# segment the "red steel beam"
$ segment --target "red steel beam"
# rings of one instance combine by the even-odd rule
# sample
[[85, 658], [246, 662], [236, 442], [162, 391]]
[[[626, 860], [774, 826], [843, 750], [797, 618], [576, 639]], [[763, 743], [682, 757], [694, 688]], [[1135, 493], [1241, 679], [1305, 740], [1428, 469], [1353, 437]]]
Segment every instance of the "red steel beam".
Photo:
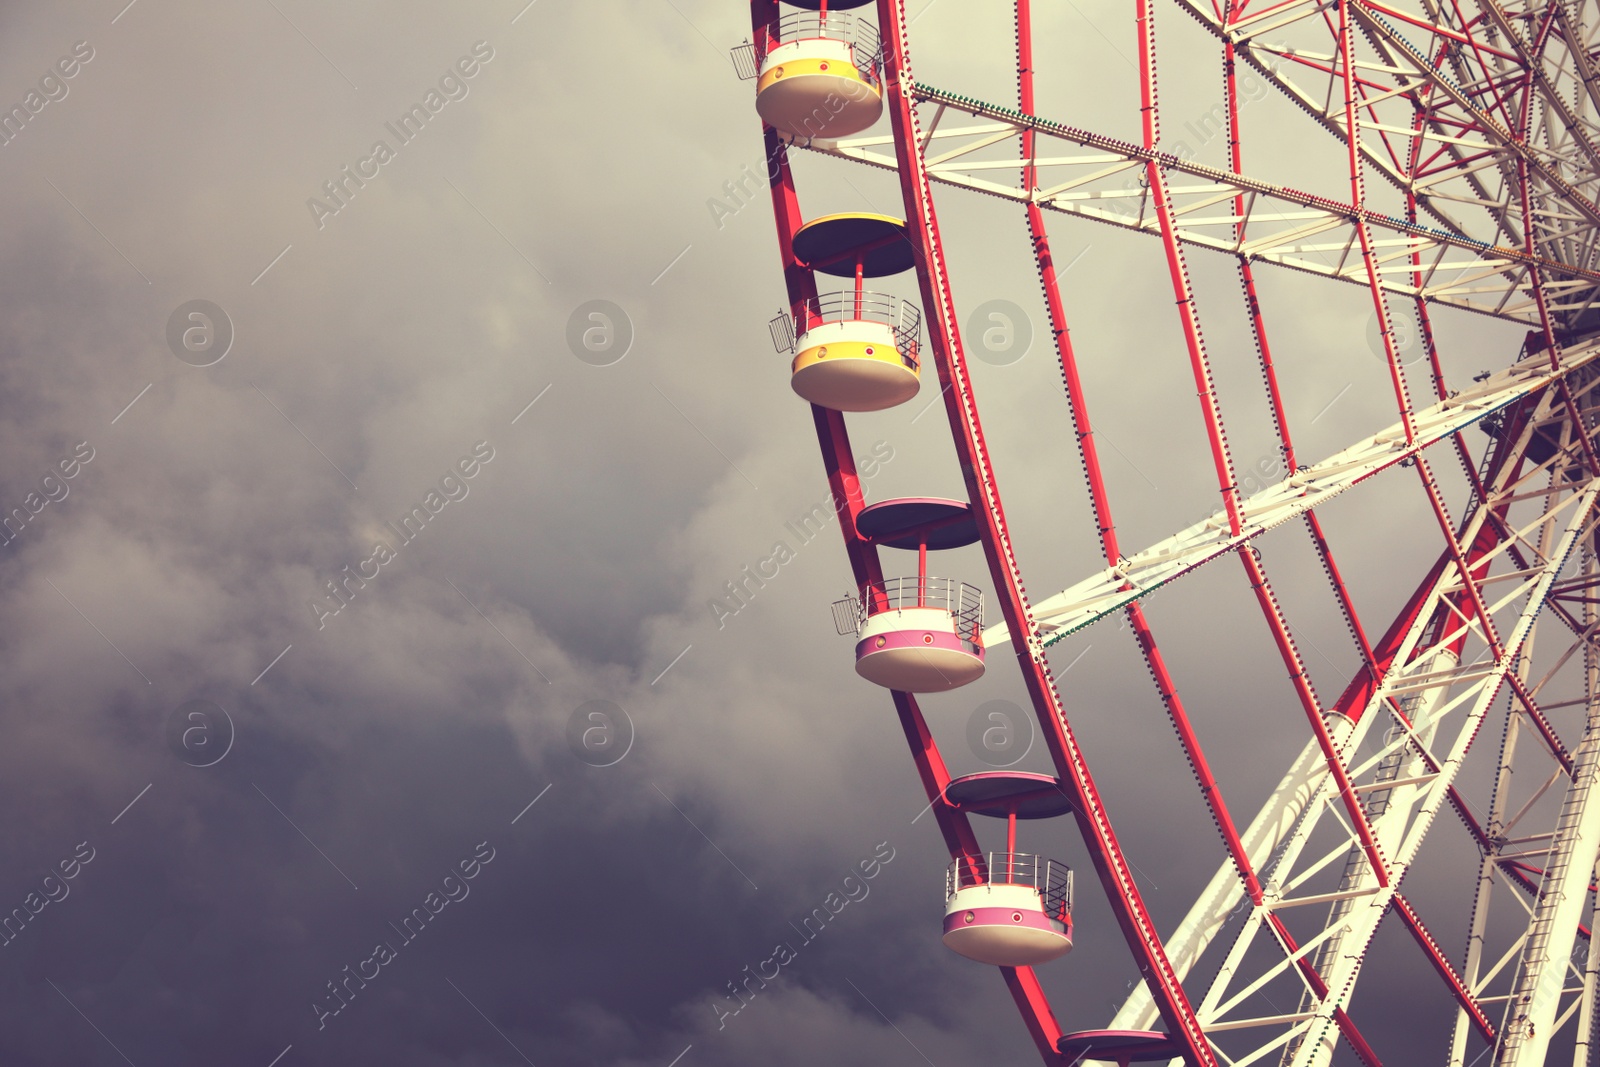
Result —
[[917, 255], [917, 272], [932, 349], [959, 460], [1002, 612], [1013, 634], [1018, 664], [1068, 796], [1088, 851], [1138, 967], [1151, 986], [1153, 1000], [1182, 1056], [1192, 1064], [1210, 1067], [1217, 1062], [1145, 907], [1084, 757], [1071, 730], [1038, 643], [985, 441], [954, 315], [954, 305], [929, 184], [921, 155], [919, 129], [913, 106], [902, 0], [877, 0], [885, 61], [885, 86], [910, 237]]
[[[906, 134], [916, 120], [899, 78], [910, 80], [904, 52], [903, 9], [899, 0], [878, 0], [886, 47], [886, 81], [908, 219], [918, 224], [919, 275], [936, 363], [970, 496], [992, 504], [980, 529], [1008, 625], [1020, 634], [1029, 610], [1006, 529], [960, 347], [931, 197], [915, 144]], [[1053, 754], [1069, 788], [1087, 844], [1159, 1010], [1181, 1044], [1187, 1039], [1190, 1063], [1210, 1063], [1210, 1052], [1153, 930], [1047, 673], [1019, 644], [1017, 655]], [[1467, 588], [1453, 598], [1464, 615], [1478, 617], [1493, 647], [1495, 641], [1472, 568], [1495, 536], [1483, 533], [1467, 553], [1456, 543], [1432, 476], [1417, 464], [1450, 546], [1376, 650], [1369, 645], [1314, 514], [1305, 518], [1366, 664], [1365, 676], [1352, 680], [1335, 710], [1358, 717], [1447, 561], [1454, 556]], [[1105, 553], [1112, 564], [1121, 557], [1040, 210], [1029, 202], [1028, 221]], [[1171, 248], [1171, 213], [1157, 161], [1147, 161], [1169, 262], [1224, 501], [1234, 527], [1238, 525], [1237, 492], [1180, 250]], [[882, 581], [875, 548], [855, 532], [854, 518], [863, 505], [842, 416], [814, 406], [813, 414], [847, 549], [858, 583]], [[1137, 603], [1129, 609], [1140, 644], [1200, 779], [1200, 785], [1254, 903], [1260, 903], [1258, 885]], [[966, 817], [941, 800], [950, 777], [914, 698], [895, 692], [895, 703], [920, 776], [953, 857], [978, 851]], [[816, 298], [814, 276], [792, 253], [792, 237], [801, 220], [782, 143], [769, 127], [766, 131], [775, 214], [791, 303], [797, 310]], [[1031, 968], [1001, 970], [1047, 1063], [1060, 1061], [1054, 1046], [1062, 1033]], [[1248, 260], [1240, 257], [1241, 279], [1286, 460], [1292, 473], [1296, 465]], [[1364, 221], [1357, 224], [1402, 417], [1410, 434], [1410, 408]], [[1396, 909], [1487, 1038], [1494, 1032], [1410, 907], [1397, 893]], [[1241, 554], [1293, 679], [1305, 677], [1285, 624], [1254, 557]], [[1355, 204], [1362, 203], [1354, 101], [1365, 93], [1353, 81], [1347, 15], [1340, 4], [1340, 27]], [[1028, 0], [1018, 0], [1019, 86], [1023, 113], [1033, 112], [1032, 47]], [[1153, 40], [1141, 54], [1147, 148], [1155, 122]], [[1238, 171], [1238, 114], [1231, 42], [1226, 49], [1233, 170]], [[775, 0], [752, 0], [752, 16], [759, 50], [778, 14]], [[1377, 1058], [1341, 1010], [1335, 1020], [1363, 1062], [1376, 1067]], [[1445, 390], [1425, 308], [1418, 308], [1437, 393]], [[1024, 182], [1033, 188], [1032, 129], [1023, 132]], [[1536, 285], [1547, 347], [1559, 354], [1540, 285]], [[1454, 789], [1450, 798], [1471, 831], [1482, 832]], [[1325, 997], [1328, 988], [1308, 962], [1300, 961], [1308, 982]], [[1150, 35], [1148, 0], [1140, 0], [1141, 33]], [[1456, 435], [1469, 476], [1482, 486]], [[1273, 916], [1275, 928], [1293, 952], [1292, 939]], [[1563, 382], [1559, 385], [1570, 411], [1576, 407]], [[1530, 699], [1523, 699], [1537, 725], [1543, 725]], [[1593, 445], [1584, 438], [1585, 457], [1594, 463]], [[1526, 163], [1519, 174], [1527, 191]]]
[[1453, 995], [1485, 1040], [1493, 1045], [1497, 1033], [1482, 1007], [1472, 995], [1431, 934], [1426, 928], [1408, 900], [1397, 892], [1392, 898], [1392, 906], [1420, 946], [1434, 968], [1450, 989]]
[[[1035, 202], [1026, 204], [1032, 242], [1081, 447], [1086, 473], [1108, 563], [1115, 564], [1120, 555], [1115, 545], [1114, 526], [1093, 439], [1092, 431], [1042, 216]], [[1161, 656], [1140, 604], [1134, 603], [1127, 611], [1136, 636], [1214, 820], [1253, 904], [1261, 904], [1262, 896], [1259, 883], [1204, 754]], [[1028, 0], [1018, 0], [1019, 105], [1024, 113], [1031, 113], [1033, 100], [1031, 42]], [[1363, 1061], [1372, 1067], [1378, 1059], [1342, 1010], [1336, 1020]], [[1023, 133], [1024, 189], [1033, 189], [1032, 130]], [[1309, 961], [1301, 960], [1300, 967], [1314, 987], [1326, 991], [1326, 985]], [[1291, 934], [1280, 926], [1276, 932], [1291, 956], [1298, 949]], [[1261, 324], [1252, 284], [1247, 286], [1257, 327]], [[1269, 363], [1268, 378], [1276, 402], [1276, 379], [1271, 376]], [[1359, 633], [1359, 620], [1351, 616], [1352, 627]], [[1324, 553], [1325, 564], [1332, 567], [1331, 553]], [[1236, 109], [1231, 129], [1237, 139]], [[1248, 260], [1241, 261], [1248, 280]], [[1265, 342], [1264, 329], [1258, 336]]]
[[[882, 572], [876, 547], [857, 532], [855, 518], [865, 505], [843, 417], [839, 412], [812, 405], [812, 412], [820, 449], [851, 567], [857, 584], [882, 584]], [[966, 815], [940, 802], [950, 777], [936, 743], [912, 695], [896, 692], [892, 696], [920, 779], [952, 858], [982, 854]], [[794, 255], [793, 238], [803, 221], [785, 147], [775, 130], [764, 126], [770, 191], [785, 283], [792, 311], [797, 314], [817, 298], [815, 274]], [[752, 28], [757, 49], [764, 51], [779, 12], [776, 0], [752, 0]]]
[[[1152, 157], [1146, 161], [1146, 178], [1159, 224], [1173, 291], [1178, 308], [1219, 485], [1233, 534], [1240, 532], [1237, 486], [1193, 294], [1174, 222], [1165, 175], [1158, 161]], [[1388, 885], [1387, 867], [1360, 800], [1356, 796], [1326, 726], [1323, 712], [1253, 546], [1241, 546], [1239, 555], [1326, 764], [1338, 786], [1339, 796], [1381, 885]], [[1143, 146], [1153, 151], [1160, 138], [1153, 11], [1149, 0], [1137, 0]], [[1176, 701], [1169, 677], [1146, 645], [1146, 658], [1170, 710]], [[1190, 732], [1180, 727], [1179, 732], [1192, 762], [1199, 746]], [[1408, 441], [1415, 439], [1408, 414], [1405, 420]], [[1129, 618], [1142, 617], [1142, 611], [1130, 609]]]

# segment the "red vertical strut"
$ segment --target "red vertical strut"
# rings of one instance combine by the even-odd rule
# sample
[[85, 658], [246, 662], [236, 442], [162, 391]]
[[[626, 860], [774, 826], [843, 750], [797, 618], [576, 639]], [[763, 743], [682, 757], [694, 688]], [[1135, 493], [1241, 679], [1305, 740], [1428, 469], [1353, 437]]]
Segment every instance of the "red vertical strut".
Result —
[[[876, 547], [857, 533], [855, 518], [865, 505], [843, 417], [839, 412], [813, 405], [812, 412], [822, 457], [851, 568], [858, 585], [882, 590], [883, 578]], [[940, 802], [950, 778], [935, 741], [912, 695], [895, 691], [892, 697], [918, 773], [951, 857], [979, 855], [979, 847], [966, 815]], [[793, 238], [803, 222], [784, 144], [771, 127], [763, 127], [776, 230], [788, 297], [797, 316], [808, 316], [817, 299], [814, 273], [798, 261], [793, 252]], [[752, 0], [752, 29], [757, 48], [763, 55], [778, 13], [777, 0]]]
[[1156, 1005], [1182, 1055], [1193, 1064], [1211, 1067], [1216, 1061], [1150, 919], [1048, 673], [1020, 577], [983, 435], [959, 334], [929, 185], [920, 150], [920, 131], [911, 100], [904, 12], [901, 0], [877, 0], [885, 52], [885, 83], [908, 225], [917, 255], [917, 270], [933, 350], [958, 455], [1000, 605], [1011, 632], [1017, 660], [1089, 852], [1132, 953], [1150, 986]]

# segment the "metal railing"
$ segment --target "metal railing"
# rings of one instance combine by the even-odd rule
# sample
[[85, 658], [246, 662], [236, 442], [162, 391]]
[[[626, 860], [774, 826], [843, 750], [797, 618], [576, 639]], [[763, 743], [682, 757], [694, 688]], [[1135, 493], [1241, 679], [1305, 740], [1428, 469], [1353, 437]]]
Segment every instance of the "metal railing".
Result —
[[796, 339], [793, 323], [788, 313], [780, 309], [778, 313], [768, 324], [775, 350], [781, 353], [793, 353]]
[[[776, 36], [769, 36], [768, 53], [781, 45], [809, 39], [823, 39], [844, 43], [851, 48], [851, 61], [869, 84], [878, 85], [880, 80], [881, 44], [877, 28], [873, 23], [856, 17], [848, 12], [830, 12], [800, 11], [784, 15], [778, 23]], [[740, 80], [750, 80], [759, 76], [760, 62], [754, 45], [747, 41], [733, 48], [729, 53]]]
[[857, 596], [845, 598], [832, 604], [837, 629], [841, 635], [858, 634], [864, 622], [871, 616], [889, 611], [916, 608], [933, 608], [947, 611], [955, 618], [958, 635], [978, 643], [983, 627], [983, 592], [976, 587], [951, 579], [928, 577], [887, 578], [880, 584], [865, 583]]
[[1073, 877], [1071, 869], [1064, 864], [1035, 854], [992, 852], [976, 856], [962, 856], [951, 863], [946, 873], [946, 903], [961, 889], [990, 885], [1016, 885], [1031, 888], [1040, 893], [1045, 913], [1048, 917], [1064, 922], [1069, 921], [1073, 905]]
[[730, 58], [734, 66], [736, 73], [740, 80], [753, 80], [759, 76], [759, 63], [755, 55], [754, 45], [748, 41], [730, 48]]
[[881, 46], [877, 28], [874, 23], [858, 17], [848, 12], [832, 11], [825, 14], [814, 11], [795, 11], [782, 16], [779, 21], [777, 37], [769, 41], [769, 51], [781, 45], [807, 39], [824, 39], [843, 42], [850, 46], [853, 54], [852, 61], [864, 74], [876, 74]]
[[920, 341], [920, 308], [910, 301], [880, 293], [844, 290], [822, 294], [808, 302], [801, 315], [793, 319], [782, 310], [769, 324], [775, 349], [780, 352], [793, 352], [799, 336], [823, 324], [861, 321], [888, 326], [905, 365], [917, 370]]

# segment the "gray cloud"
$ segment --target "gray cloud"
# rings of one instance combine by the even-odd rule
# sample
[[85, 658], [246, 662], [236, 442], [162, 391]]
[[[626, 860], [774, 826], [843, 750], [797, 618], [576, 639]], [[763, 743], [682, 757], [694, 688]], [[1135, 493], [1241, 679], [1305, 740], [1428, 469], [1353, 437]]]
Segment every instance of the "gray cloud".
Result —
[[[95, 457], [0, 555], [0, 811], [0, 902], [19, 901], [83, 840], [97, 855], [0, 955], [0, 1045], [10, 1063], [271, 1063], [449, 1063], [589, 1062], [688, 1067], [749, 1062], [958, 1063], [1034, 1056], [1002, 983], [938, 945], [944, 854], [886, 696], [856, 679], [827, 611], [851, 578], [833, 533], [816, 538], [721, 629], [706, 603], [826, 494], [807, 411], [790, 392], [764, 325], [784, 297], [765, 207], [714, 220], [704, 204], [761, 154], [758, 122], [722, 51], [747, 33], [738, 4], [359, 6], [74, 3], [0, 11], [0, 100], [18, 100], [78, 40], [95, 56], [0, 154], [8, 312], [0, 318], [0, 505], [15, 507], [83, 440]], [[1058, 249], [1092, 247], [1070, 275], [1069, 298], [1125, 540], [1139, 546], [1190, 522], [1215, 502], [1187, 373], [1153, 241], [1062, 222]], [[1011, 205], [941, 199], [960, 304], [1010, 298], [1036, 318], [1033, 351], [1016, 365], [974, 367], [1031, 590], [1043, 595], [1100, 565], [1022, 224]], [[1131, 641], [1108, 621], [1053, 654], [1069, 703], [1160, 926], [1169, 930], [1222, 855]], [[1240, 577], [1223, 561], [1152, 603], [1151, 614], [1240, 813], [1280, 772], [1239, 739], [1265, 737], [1288, 754], [1304, 730]], [[1264, 277], [1305, 453], [1317, 457], [1388, 422], [1385, 382], [1364, 341], [1359, 291]], [[1356, 599], [1380, 619], [1435, 551], [1410, 498], [1366, 519], [1397, 472], [1327, 518], [1350, 547]], [[1102, 1026], [1135, 974], [1091, 871], [1080, 871], [1077, 951], [1041, 973], [1065, 1026]], [[893, 445], [872, 496], [960, 494], [943, 415], [919, 400], [852, 426], [857, 450]], [[1272, 447], [1229, 263], [1194, 258], [1239, 457]], [[1005, 12], [972, 29], [960, 8], [938, 6], [916, 25], [926, 78], [1003, 101], [1014, 91]], [[899, 851], [880, 879], [722, 1031], [711, 1005], [880, 840]], [[305, 204], [481, 40], [495, 58], [332, 217], [315, 218]], [[483, 840], [497, 858], [322, 1031], [311, 1005]], [[1332, 658], [1311, 664], [1326, 697], [1356, 665], [1312, 560], [1290, 532], [1263, 545], [1308, 637]], [[323, 625], [310, 607], [482, 440], [495, 457]], [[984, 682], [925, 704], [957, 772], [985, 769], [962, 741], [971, 711], [988, 699], [1021, 700], [1015, 668], [997, 648]], [[585, 766], [567, 747], [567, 719], [588, 700], [615, 701], [635, 722], [636, 746], [614, 767]], [[807, 213], [897, 205], [893, 179], [800, 158]], [[238, 734], [225, 760], [197, 769], [171, 751], [168, 716], [196, 698], [225, 708]], [[567, 318], [591, 299], [620, 305], [636, 331], [626, 359], [593, 367], [567, 349]], [[174, 308], [211, 300], [232, 319], [233, 348], [209, 368], [175, 358], [165, 332]], [[1442, 322], [1454, 365], [1471, 371], [1506, 359], [1514, 331]], [[1041, 110], [1127, 125], [1126, 96], [1053, 81]], [[1071, 12], [1039, 16], [1065, 70], [1100, 52]], [[1038, 848], [1087, 866], [1070, 827], [1029, 827]], [[989, 586], [981, 555], [967, 549], [939, 562], [954, 577]], [[1410, 1016], [1376, 1026], [1402, 1061], [1416, 1046]], [[1245, 621], [1228, 648], [1214, 642], [1216, 603]], [[1107, 28], [1123, 16], [1100, 3], [1084, 9]], [[1310, 419], [1351, 381], [1356, 387], [1312, 427]], [[1399, 989], [1410, 971], [1366, 981]]]

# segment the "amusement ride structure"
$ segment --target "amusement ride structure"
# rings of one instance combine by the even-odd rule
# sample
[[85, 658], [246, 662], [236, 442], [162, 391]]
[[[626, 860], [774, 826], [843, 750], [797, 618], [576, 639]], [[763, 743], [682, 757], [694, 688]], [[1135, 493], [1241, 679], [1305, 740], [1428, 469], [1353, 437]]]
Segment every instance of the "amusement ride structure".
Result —
[[[1229, 145], [1226, 169], [1161, 148], [1155, 0], [1130, 0], [1122, 27], [1138, 51], [1140, 143], [1105, 136], [1036, 114], [1030, 0], [1015, 0], [1018, 100], [985, 102], [914, 80], [904, 0], [752, 0], [752, 39], [734, 50], [735, 67], [756, 86], [789, 309], [771, 324], [775, 343], [792, 355], [791, 388], [809, 403], [859, 593], [833, 606], [839, 631], [854, 636], [856, 673], [889, 690], [949, 854], [943, 939], [956, 953], [999, 968], [1045, 1063], [1381, 1064], [1354, 999], [1359, 979], [1384, 967], [1373, 940], [1385, 919], [1407, 932], [1454, 1004], [1455, 1026], [1436, 1036], [1437, 1059], [1450, 1065], [1588, 1063], [1600, 1036], [1600, 903], [1595, 899], [1600, 813], [1600, 588], [1596, 387], [1600, 371], [1600, 12], [1579, 0], [1173, 0], [1216, 41]], [[934, 200], [934, 185], [1011, 200], [1023, 208], [1105, 564], [1038, 602], [1026, 595], [960, 334]], [[1159, 240], [1197, 398], [1220, 500], [1215, 514], [1152, 546], [1120, 542], [1044, 218], [1053, 211]], [[1175, 930], [1155, 929], [1052, 676], [1048, 646], [1113, 614], [1130, 626], [1217, 832], [1218, 867]], [[1241, 564], [1264, 625], [1286, 674], [1306, 740], [1259, 811], [1230, 810], [1143, 608], [1144, 597], [1226, 555]], [[1256, 272], [1266, 263], [1366, 290], [1393, 393], [1394, 423], [1326, 458], [1297, 454], [1288, 418]], [[1033, 968], [1072, 949], [1072, 875], [1060, 861], [1017, 851], [1018, 821], [1071, 816], [1143, 982], [1101, 1030], [1063, 1033]], [[1359, 613], [1316, 509], [1384, 470], [1389, 493], [1416, 479], [1440, 551], [1395, 615], [1371, 626]], [[1233, 261], [1255, 345], [1228, 355], [1259, 365], [1287, 477], [1246, 498], [1232, 457], [1186, 258], [1196, 249]], [[1014, 655], [1056, 774], [993, 770], [952, 779], [916, 696], [968, 685], [1007, 647]], [[906, 402], [938, 382], [968, 498], [864, 501], [845, 424]], [[1293, 520], [1316, 551], [1359, 667], [1338, 695], [1318, 693], [1254, 539]], [[1239, 81], [1248, 74], [1283, 94], [1348, 163], [1341, 196], [1314, 195], [1248, 175]], [[904, 214], [801, 213], [793, 163], [804, 153], [896, 173]], [[1441, 308], [1522, 323], [1525, 343], [1472, 382], [1447, 382], [1432, 323]], [[1478, 858], [1455, 915], [1424, 915], [1403, 886], [1429, 833], [1467, 836]], [[985, 592], [963, 580], [929, 576], [928, 553], [981, 544], [998, 619], [985, 620]], [[1425, 355], [1408, 383], [1396, 328], [1413, 316]], [[970, 816], [1006, 819], [1005, 851], [984, 851]], [[914, 275], [919, 301], [869, 290], [869, 281]], [[1448, 502], [1438, 465], [1459, 465], [1468, 499]], [[918, 553], [914, 577], [884, 571], [887, 549]], [[1490, 770], [1461, 774], [1469, 750]]]

